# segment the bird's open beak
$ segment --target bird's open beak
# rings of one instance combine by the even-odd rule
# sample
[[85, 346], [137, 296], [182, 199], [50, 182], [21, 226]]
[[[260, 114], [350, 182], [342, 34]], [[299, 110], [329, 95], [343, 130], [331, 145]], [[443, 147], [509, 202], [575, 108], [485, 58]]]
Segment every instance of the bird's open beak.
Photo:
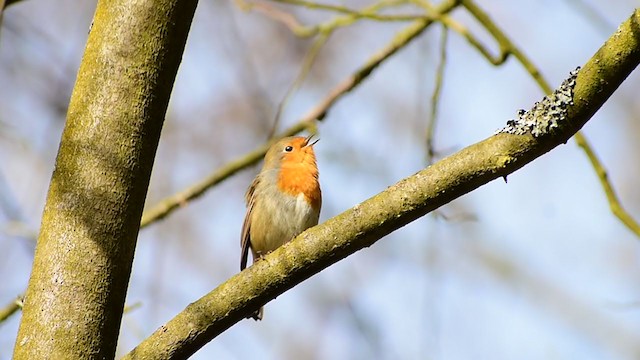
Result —
[[302, 147], [311, 147], [317, 143], [320, 139], [319, 138], [312, 141], [312, 139], [314, 136], [314, 134], [313, 134], [309, 136], [305, 139], [305, 145]]

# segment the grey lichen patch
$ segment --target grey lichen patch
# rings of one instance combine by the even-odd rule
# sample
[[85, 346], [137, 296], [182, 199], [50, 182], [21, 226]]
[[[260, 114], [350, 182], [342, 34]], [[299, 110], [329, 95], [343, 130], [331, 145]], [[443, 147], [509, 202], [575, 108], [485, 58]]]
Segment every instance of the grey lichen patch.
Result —
[[573, 98], [577, 75], [581, 67], [577, 67], [574, 71], [570, 72], [569, 78], [565, 79], [559, 88], [550, 95], [545, 96], [542, 101], [536, 103], [530, 111], [519, 110], [516, 119], [507, 120], [507, 126], [496, 133], [506, 133], [518, 135], [523, 135], [530, 132], [536, 138], [549, 133], [560, 125], [565, 121], [568, 115], [568, 107], [573, 105]]

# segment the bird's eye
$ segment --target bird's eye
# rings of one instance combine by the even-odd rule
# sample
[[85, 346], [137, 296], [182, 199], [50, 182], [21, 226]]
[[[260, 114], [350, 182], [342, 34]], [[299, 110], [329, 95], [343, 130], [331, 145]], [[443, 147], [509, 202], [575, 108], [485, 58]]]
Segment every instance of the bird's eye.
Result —
[[285, 152], [289, 152], [293, 151], [293, 147], [291, 146], [286, 146], [284, 149]]

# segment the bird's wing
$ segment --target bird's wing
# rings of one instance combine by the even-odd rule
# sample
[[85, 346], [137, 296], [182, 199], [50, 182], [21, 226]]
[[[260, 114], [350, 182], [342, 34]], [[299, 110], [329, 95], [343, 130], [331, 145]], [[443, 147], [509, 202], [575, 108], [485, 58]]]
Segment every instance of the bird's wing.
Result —
[[241, 258], [240, 265], [241, 271], [245, 269], [247, 264], [249, 250], [251, 246], [250, 235], [250, 220], [255, 201], [254, 192], [257, 185], [260, 180], [259, 174], [253, 181], [247, 191], [245, 197], [247, 209], [243, 224], [241, 236]]

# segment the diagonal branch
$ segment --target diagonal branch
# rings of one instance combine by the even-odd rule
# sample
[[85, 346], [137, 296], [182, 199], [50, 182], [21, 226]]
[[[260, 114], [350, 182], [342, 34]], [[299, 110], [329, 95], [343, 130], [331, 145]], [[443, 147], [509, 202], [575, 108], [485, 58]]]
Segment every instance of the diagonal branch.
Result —
[[[564, 91], [571, 90], [567, 108], [558, 119], [558, 127], [535, 138], [532, 134], [517, 135], [500, 133], [468, 147], [397, 183], [376, 196], [305, 232], [252, 266], [233, 277], [189, 306], [130, 352], [124, 359], [171, 359], [188, 357], [218, 335], [262, 305], [320, 271], [363, 248], [370, 246], [384, 236], [435, 209], [497, 178], [507, 176], [559, 145], [563, 144], [581, 128], [606, 101], [640, 62], [640, 9], [633, 14], [589, 61], [578, 74], [563, 85]], [[571, 84], [575, 79], [575, 90]]]
[[640, 236], [640, 225], [623, 207], [613, 187], [608, 179], [608, 174], [605, 168], [581, 132], [578, 132], [575, 137], [576, 143], [583, 149], [597, 174], [599, 180], [607, 198], [612, 213], [629, 229], [637, 236]]
[[[430, 20], [418, 20], [399, 33], [392, 42], [377, 52], [362, 66], [332, 89], [327, 96], [311, 109], [294, 125], [271, 141], [275, 141], [281, 137], [294, 135], [304, 130], [312, 130], [316, 120], [322, 121], [334, 104], [345, 95], [358, 86], [380, 65], [395, 54], [423, 32], [423, 31], [434, 22]], [[197, 198], [209, 189], [228, 178], [239, 171], [260, 161], [265, 154], [271, 142], [262, 145], [249, 153], [238, 158], [221, 167], [201, 181], [177, 193], [166, 198], [146, 211], [143, 215], [141, 227], [145, 227], [152, 223], [165, 217], [190, 201]], [[445, 1], [434, 10], [440, 14], [447, 13], [455, 8], [457, 1]]]
[[[290, 136], [306, 130], [314, 133], [316, 120], [321, 121], [336, 102], [363, 82], [376, 68], [403, 48], [430, 26], [434, 22], [425, 18], [415, 22], [399, 33], [393, 41], [377, 52], [362, 66], [332, 89], [327, 96], [311, 109], [295, 124], [276, 137], [273, 141], [285, 136]], [[206, 191], [242, 170], [259, 162], [264, 156], [271, 142], [267, 142], [248, 153], [229, 162], [216, 170], [199, 182], [167, 197], [146, 210], [143, 214], [140, 227], [143, 228], [155, 222], [164, 218], [189, 202], [203, 195]], [[458, 0], [447, 0], [433, 10], [441, 15], [453, 10], [458, 4]]]
[[21, 300], [22, 296], [21, 296], [16, 299], [15, 299], [10, 303], [4, 306], [4, 307], [0, 309], [0, 323], [5, 320], [18, 311], [21, 307]]
[[[549, 84], [535, 65], [508, 37], [490, 18], [484, 11], [471, 0], [461, 0], [463, 6], [482, 24], [498, 43], [500, 48], [500, 56], [494, 58], [490, 54], [477, 40], [474, 40], [472, 35], [454, 24], [446, 15], [442, 16], [443, 23], [457, 31], [467, 38], [470, 43], [475, 47], [494, 65], [501, 65], [509, 55], [513, 55], [521, 64], [537, 83], [542, 90], [548, 95], [552, 90]], [[640, 237], [640, 224], [624, 209], [609, 180], [604, 166], [597, 157], [590, 144], [582, 132], [575, 133], [574, 138], [578, 146], [583, 149], [596, 173], [607, 198], [612, 213], [630, 230], [638, 237]]]
[[377, 12], [379, 8], [391, 5], [398, 5], [402, 3], [402, 1], [382, 1], [362, 10], [354, 9], [345, 6], [319, 3], [305, 0], [274, 0], [277, 2], [305, 7], [311, 9], [325, 10], [348, 15], [356, 19], [360, 19], [360, 18], [377, 21], [411, 21], [425, 17], [422, 15], [384, 15]]
[[444, 76], [447, 59], [447, 51], [448, 35], [449, 31], [447, 27], [443, 25], [441, 32], [439, 61], [436, 70], [434, 90], [430, 99], [430, 106], [431, 110], [428, 119], [425, 139], [426, 147], [426, 155], [427, 163], [429, 164], [433, 163], [436, 153], [434, 144], [435, 138], [435, 131], [437, 122], [437, 118], [444, 80]]

